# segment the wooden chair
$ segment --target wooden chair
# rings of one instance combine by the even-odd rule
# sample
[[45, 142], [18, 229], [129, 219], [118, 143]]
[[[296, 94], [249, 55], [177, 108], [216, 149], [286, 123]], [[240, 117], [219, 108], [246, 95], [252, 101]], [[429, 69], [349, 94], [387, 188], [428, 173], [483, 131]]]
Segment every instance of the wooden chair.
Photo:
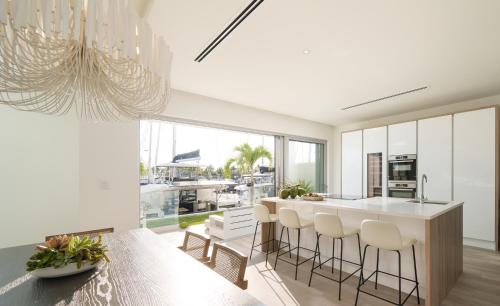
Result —
[[215, 243], [213, 247], [212, 255], [210, 261], [206, 263], [209, 267], [242, 289], [247, 289], [248, 281], [244, 279], [248, 258], [243, 254], [231, 248], [218, 243]]
[[186, 231], [183, 244], [184, 245], [177, 247], [189, 255], [198, 260], [204, 262], [208, 261], [211, 257], [208, 257], [209, 248], [211, 240], [208, 236], [201, 234], [194, 233], [190, 231]]
[[106, 228], [93, 230], [80, 232], [67, 233], [54, 235], [47, 236], [45, 237], [45, 241], [46, 241], [54, 237], [63, 235], [72, 236], [85, 236], [94, 237], [100, 235], [98, 234], [112, 233], [114, 232], [114, 228], [112, 227], [110, 228]]

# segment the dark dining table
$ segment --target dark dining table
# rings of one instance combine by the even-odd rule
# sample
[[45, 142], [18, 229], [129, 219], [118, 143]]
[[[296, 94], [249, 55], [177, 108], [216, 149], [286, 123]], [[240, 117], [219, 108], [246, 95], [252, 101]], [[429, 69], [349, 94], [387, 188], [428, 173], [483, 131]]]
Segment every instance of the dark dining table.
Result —
[[25, 263], [33, 253], [35, 245], [22, 246], [0, 249], [0, 305], [201, 305], [263, 305], [262, 303], [209, 268], [183, 252], [160, 236], [147, 229], [136, 229], [128, 231], [103, 235], [103, 240], [109, 249], [108, 256], [112, 262], [103, 264], [100, 268], [70, 276], [51, 279], [36, 278], [26, 271]]

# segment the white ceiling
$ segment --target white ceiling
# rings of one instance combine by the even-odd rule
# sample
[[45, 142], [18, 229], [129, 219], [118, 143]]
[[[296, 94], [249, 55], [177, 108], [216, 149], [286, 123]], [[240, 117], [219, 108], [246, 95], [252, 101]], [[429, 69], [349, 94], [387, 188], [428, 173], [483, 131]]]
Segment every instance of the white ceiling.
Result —
[[[334, 125], [363, 120], [486, 96], [500, 93], [500, 0], [376, 0], [266, 0], [224, 41], [202, 63], [194, 62], [195, 58], [218, 33], [248, 4], [251, 0], [158, 0], [153, 3], [149, 18], [154, 31], [165, 37], [174, 53], [172, 84], [174, 88], [276, 112]], [[346, 111], [339, 110], [343, 107], [423, 86], [429, 86], [427, 90]], [[312, 50], [308, 55], [303, 54], [304, 49]]]

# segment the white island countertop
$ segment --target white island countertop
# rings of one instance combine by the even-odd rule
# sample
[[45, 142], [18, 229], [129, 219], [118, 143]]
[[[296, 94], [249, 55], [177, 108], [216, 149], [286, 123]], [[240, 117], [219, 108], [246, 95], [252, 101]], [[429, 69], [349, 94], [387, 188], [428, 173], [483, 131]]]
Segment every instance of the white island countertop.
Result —
[[291, 203], [318, 206], [363, 212], [375, 214], [429, 220], [435, 218], [453, 209], [463, 205], [463, 202], [457, 201], [452, 201], [447, 204], [442, 205], [436, 204], [427, 204], [411, 203], [407, 201], [411, 199], [383, 197], [376, 197], [356, 200], [334, 199], [327, 198], [322, 201], [308, 201], [300, 199], [288, 199], [284, 200], [277, 197], [260, 199], [263, 201], [269, 201], [279, 203]]

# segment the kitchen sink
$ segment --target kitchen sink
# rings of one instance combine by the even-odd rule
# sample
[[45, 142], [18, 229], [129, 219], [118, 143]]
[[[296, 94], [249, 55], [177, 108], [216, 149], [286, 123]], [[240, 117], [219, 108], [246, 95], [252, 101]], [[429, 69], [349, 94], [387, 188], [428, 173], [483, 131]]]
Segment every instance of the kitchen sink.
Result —
[[[444, 201], [439, 201], [425, 200], [424, 199], [423, 204], [431, 204], [442, 205], [446, 205], [450, 202]], [[416, 199], [413, 199], [406, 202], [413, 203], [420, 203], [420, 200]]]

